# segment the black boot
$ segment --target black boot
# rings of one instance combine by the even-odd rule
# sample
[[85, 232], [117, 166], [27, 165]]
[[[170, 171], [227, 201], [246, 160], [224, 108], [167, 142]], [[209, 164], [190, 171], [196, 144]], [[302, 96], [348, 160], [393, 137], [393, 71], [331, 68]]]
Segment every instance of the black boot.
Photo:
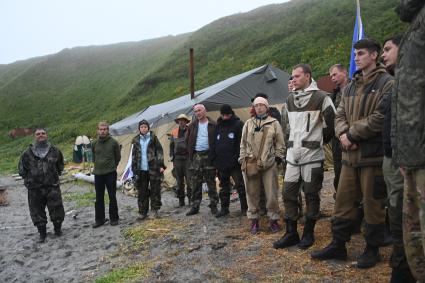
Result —
[[39, 225], [41, 226], [37, 226], [37, 227], [39, 234], [39, 238], [38, 243], [44, 243], [46, 239], [47, 234], [46, 225]]
[[183, 197], [184, 198], [179, 198], [179, 205], [180, 207], [184, 207], [185, 205], [185, 198]]
[[220, 212], [219, 212], [215, 215], [217, 219], [218, 218], [223, 217], [229, 214], [229, 208], [224, 206], [223, 208], [222, 206]]
[[391, 245], [393, 242], [393, 240], [390, 227], [389, 219], [388, 215], [388, 211], [387, 210], [386, 218], [384, 234], [384, 239], [381, 246], [384, 247]]
[[54, 225], [54, 232], [56, 236], [60, 236], [62, 235], [62, 231], [61, 229], [62, 223], [60, 222], [55, 222]]
[[299, 248], [302, 249], [306, 249], [313, 245], [314, 241], [315, 241], [314, 234], [314, 229], [316, 222], [316, 220], [308, 218], [307, 217], [306, 222], [304, 228], [303, 234], [301, 240], [298, 245]]
[[367, 244], [365, 249], [363, 253], [358, 258], [357, 263], [357, 267], [360, 268], [370, 268], [376, 265], [381, 259], [379, 252], [379, 247], [373, 246]]
[[415, 283], [417, 282], [415, 278], [413, 276], [409, 268], [410, 267], [402, 268], [398, 268], [400, 267], [396, 268], [393, 268], [392, 271], [390, 282], [391, 283]]
[[241, 214], [245, 216], [246, 216], [247, 210], [248, 209], [247, 202], [245, 194], [240, 194], [239, 196], [240, 202]]
[[218, 212], [217, 205], [210, 205], [210, 208], [211, 214], [215, 216]]
[[272, 244], [275, 249], [279, 249], [289, 247], [297, 244], [300, 242], [299, 235], [297, 231], [297, 221], [286, 219], [286, 231], [282, 238]]
[[321, 260], [337, 259], [338, 260], [346, 260], [347, 258], [347, 250], [345, 244], [345, 242], [333, 239], [333, 240], [328, 246], [321, 250], [311, 253], [311, 258]]
[[189, 216], [194, 215], [199, 213], [199, 208], [195, 207], [192, 207], [186, 214], [186, 216]]

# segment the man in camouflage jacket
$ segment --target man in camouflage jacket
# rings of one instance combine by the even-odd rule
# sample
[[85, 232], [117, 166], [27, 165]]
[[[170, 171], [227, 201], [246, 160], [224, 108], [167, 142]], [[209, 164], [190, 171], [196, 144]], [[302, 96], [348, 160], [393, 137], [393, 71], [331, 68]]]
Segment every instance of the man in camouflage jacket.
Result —
[[404, 184], [403, 223], [403, 234], [406, 256], [413, 275], [420, 282], [425, 282], [425, 258], [424, 254], [425, 244], [425, 128], [425, 51], [425, 0], [401, 0], [396, 10], [401, 20], [410, 23], [410, 27], [404, 36], [399, 47], [399, 54], [395, 72], [396, 80], [392, 103], [391, 142], [393, 150], [393, 161], [400, 166], [405, 179]]
[[28, 201], [31, 219], [33, 223], [37, 228], [40, 234], [39, 243], [44, 242], [46, 238], [46, 229], [47, 219], [45, 210], [47, 205], [52, 223], [53, 222], [55, 234], [58, 236], [62, 235], [61, 227], [65, 214], [61, 195], [59, 177], [64, 168], [63, 156], [60, 150], [49, 143], [47, 133], [45, 129], [40, 128], [35, 130], [35, 143], [30, 145], [26, 151], [22, 155], [19, 162], [19, 174], [24, 178], [24, 184], [28, 190]]

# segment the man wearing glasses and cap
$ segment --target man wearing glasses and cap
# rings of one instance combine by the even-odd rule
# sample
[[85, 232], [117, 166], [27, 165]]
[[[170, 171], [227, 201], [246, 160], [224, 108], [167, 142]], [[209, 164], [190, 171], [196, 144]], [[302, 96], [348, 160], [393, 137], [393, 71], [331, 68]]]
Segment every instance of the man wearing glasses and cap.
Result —
[[180, 114], [174, 121], [179, 125], [171, 131], [170, 140], [170, 158], [173, 162], [173, 166], [178, 187], [177, 192], [177, 196], [179, 199], [179, 206], [181, 207], [185, 206], [185, 192], [184, 188], [186, 182], [186, 195], [188, 198], [189, 205], [191, 201], [191, 189], [189, 180], [188, 161], [189, 163], [187, 146], [185, 140], [185, 135], [187, 130], [187, 126], [190, 120], [185, 114]]

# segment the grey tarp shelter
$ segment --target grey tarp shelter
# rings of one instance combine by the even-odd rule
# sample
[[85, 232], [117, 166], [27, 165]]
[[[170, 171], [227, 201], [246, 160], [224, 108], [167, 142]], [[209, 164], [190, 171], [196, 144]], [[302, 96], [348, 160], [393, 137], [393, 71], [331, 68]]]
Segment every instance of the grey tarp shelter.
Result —
[[110, 126], [110, 132], [119, 142], [122, 146], [122, 161], [118, 168], [118, 173], [122, 174], [126, 166], [129, 157], [131, 145], [131, 140], [138, 132], [138, 122], [144, 118], [151, 124], [151, 128], [157, 135], [164, 149], [164, 157], [168, 167], [165, 176], [165, 181], [169, 186], [174, 182], [169, 169], [173, 166], [168, 160], [169, 148], [169, 142], [167, 134], [176, 126], [174, 120], [178, 115], [183, 113], [191, 117], [193, 114], [193, 106], [198, 103], [202, 103], [207, 108], [209, 118], [217, 119], [219, 115], [219, 110], [222, 104], [230, 104], [238, 116], [244, 121], [249, 118], [249, 108], [251, 105], [251, 99], [258, 93], [264, 93], [268, 95], [270, 104], [276, 106], [280, 109], [279, 105], [286, 101], [288, 94], [287, 84], [289, 77], [287, 73], [273, 66], [268, 64], [229, 78], [225, 80], [195, 92], [195, 98], [192, 100], [190, 94], [185, 95], [160, 104], [152, 105], [117, 122]]

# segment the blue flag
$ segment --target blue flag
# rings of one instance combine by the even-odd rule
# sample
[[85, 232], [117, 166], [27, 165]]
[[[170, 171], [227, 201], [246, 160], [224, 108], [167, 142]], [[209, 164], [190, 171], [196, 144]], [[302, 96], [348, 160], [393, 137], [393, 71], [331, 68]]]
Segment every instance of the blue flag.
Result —
[[356, 18], [355, 23], [353, 36], [350, 62], [349, 71], [349, 76], [351, 79], [356, 70], [356, 67], [354, 59], [355, 59], [355, 55], [353, 45], [359, 40], [364, 38], [365, 37], [364, 32], [362, 21], [361, 19], [360, 8], [359, 0], [357, 0], [357, 7]]

